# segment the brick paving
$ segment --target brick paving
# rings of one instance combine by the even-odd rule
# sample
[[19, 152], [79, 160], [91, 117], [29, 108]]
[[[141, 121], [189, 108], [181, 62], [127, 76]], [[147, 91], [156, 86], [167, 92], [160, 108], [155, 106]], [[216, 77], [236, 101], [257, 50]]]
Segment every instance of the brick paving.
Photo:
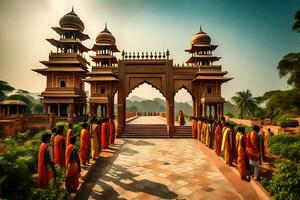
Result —
[[232, 200], [237, 199], [259, 199], [259, 198], [249, 183], [243, 181], [218, 157], [214, 153], [199, 142], [191, 139], [118, 139], [117, 144], [113, 146], [97, 161], [95, 166], [89, 174], [76, 197], [76, 199], [103, 199], [107, 200], [112, 199], [134, 199], [138, 200], [157, 199], [192, 199], [211, 199], [215, 200], [228, 199]]

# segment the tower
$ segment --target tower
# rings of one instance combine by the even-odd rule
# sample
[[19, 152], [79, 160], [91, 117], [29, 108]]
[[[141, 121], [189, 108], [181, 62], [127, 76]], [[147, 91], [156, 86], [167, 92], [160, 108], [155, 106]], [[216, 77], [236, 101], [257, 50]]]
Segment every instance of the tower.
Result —
[[117, 84], [118, 80], [117, 75], [113, 74], [113, 69], [117, 67], [118, 61], [114, 54], [119, 51], [116, 46], [116, 42], [115, 38], [112, 34], [107, 28], [106, 24], [104, 30], [100, 32], [96, 38], [95, 43], [92, 49], [96, 54], [90, 56], [92, 60], [95, 64], [92, 68], [91, 72], [86, 75], [89, 76], [83, 80], [91, 84], [91, 96], [89, 100], [90, 112], [92, 116], [110, 116], [114, 115], [114, 94], [117, 89]]
[[185, 51], [188, 52], [192, 55], [186, 63], [191, 66], [199, 68], [197, 73], [196, 78], [192, 81], [196, 89], [196, 116], [207, 116], [212, 117], [213, 115], [217, 118], [223, 115], [224, 106], [224, 99], [221, 95], [221, 84], [232, 79], [233, 78], [224, 77], [227, 73], [227, 71], [222, 71], [222, 65], [215, 65], [214, 62], [220, 60], [220, 57], [214, 56], [213, 51], [219, 46], [211, 44], [211, 38], [200, 27], [200, 31], [196, 35], [192, 37], [190, 49]]
[[83, 57], [83, 53], [90, 50], [82, 44], [82, 41], [89, 39], [89, 36], [83, 33], [84, 29], [84, 24], [74, 11], [72, 7], [72, 11], [62, 17], [59, 22], [59, 27], [52, 27], [53, 30], [60, 35], [60, 39], [46, 39], [50, 44], [56, 47], [56, 52], [50, 52], [48, 61], [41, 61], [41, 63], [47, 67], [40, 69], [34, 69], [32, 70], [46, 76], [47, 81], [45, 91], [41, 93], [43, 103], [45, 107], [45, 113], [55, 113], [56, 116], [74, 116], [83, 115], [85, 111], [84, 110], [86, 106], [86, 95], [84, 89], [84, 82], [80, 79], [83, 79], [88, 71], [87, 67], [88, 61]]

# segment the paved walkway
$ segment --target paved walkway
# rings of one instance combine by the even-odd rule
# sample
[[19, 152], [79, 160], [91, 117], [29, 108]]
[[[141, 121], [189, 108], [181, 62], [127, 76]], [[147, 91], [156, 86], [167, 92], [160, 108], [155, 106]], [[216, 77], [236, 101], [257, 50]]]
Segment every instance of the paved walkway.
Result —
[[157, 116], [139, 116], [138, 118], [128, 123], [129, 124], [166, 124], [166, 121], [162, 119], [164, 118]]
[[[139, 116], [137, 119], [133, 120], [127, 124], [166, 124], [166, 120], [163, 120], [165, 119], [159, 116]], [[193, 125], [192, 124], [192, 122], [190, 121], [186, 121], [186, 125], [189, 126]], [[177, 121], [175, 121], [175, 126], [179, 126], [179, 125]]]
[[241, 181], [239, 177], [218, 157], [214, 153], [199, 142], [191, 139], [118, 139], [116, 144], [107, 151], [106, 156], [100, 158], [83, 185], [82, 189], [77, 196], [78, 199], [134, 199], [138, 200], [155, 199], [207, 199], [220, 200], [228, 199], [232, 200], [237, 199], [259, 199], [256, 193], [248, 182]]

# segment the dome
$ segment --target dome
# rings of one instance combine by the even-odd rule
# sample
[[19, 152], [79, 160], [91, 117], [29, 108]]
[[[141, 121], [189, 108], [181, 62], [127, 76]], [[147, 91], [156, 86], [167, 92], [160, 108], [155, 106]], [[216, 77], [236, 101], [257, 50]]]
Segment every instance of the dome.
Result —
[[81, 20], [74, 11], [72, 7], [72, 11], [68, 13], [61, 18], [59, 22], [60, 27], [63, 28], [74, 28], [80, 30], [82, 33], [84, 29], [84, 25], [82, 21]]
[[116, 41], [114, 36], [112, 34], [107, 28], [107, 25], [105, 25], [105, 29], [101, 32], [100, 32], [96, 38], [96, 43], [106, 43], [114, 45]]
[[191, 45], [200, 44], [210, 44], [211, 40], [211, 38], [204, 32], [203, 32], [201, 27], [200, 26], [200, 31], [194, 36], [193, 36], [191, 41]]

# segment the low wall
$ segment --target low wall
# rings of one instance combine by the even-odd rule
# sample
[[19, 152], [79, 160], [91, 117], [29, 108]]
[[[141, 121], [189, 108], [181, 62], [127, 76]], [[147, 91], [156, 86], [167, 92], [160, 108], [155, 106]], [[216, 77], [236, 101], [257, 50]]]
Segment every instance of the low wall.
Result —
[[226, 118], [225, 116], [226, 121], [230, 121], [240, 125], [250, 126], [250, 127], [254, 125], [260, 125], [258, 126], [262, 125], [262, 120], [256, 120], [242, 119], [234, 118], [230, 118], [226, 116]]
[[26, 115], [12, 116], [0, 117], [0, 137], [12, 136], [14, 137], [19, 132], [24, 132], [28, 130], [29, 130], [33, 133], [35, 133], [39, 131], [47, 129], [51, 129], [56, 123], [61, 121], [71, 123], [78, 123], [88, 118], [86, 117], [88, 116], [69, 117], [56, 117], [53, 115], [40, 114], [38, 115]]

